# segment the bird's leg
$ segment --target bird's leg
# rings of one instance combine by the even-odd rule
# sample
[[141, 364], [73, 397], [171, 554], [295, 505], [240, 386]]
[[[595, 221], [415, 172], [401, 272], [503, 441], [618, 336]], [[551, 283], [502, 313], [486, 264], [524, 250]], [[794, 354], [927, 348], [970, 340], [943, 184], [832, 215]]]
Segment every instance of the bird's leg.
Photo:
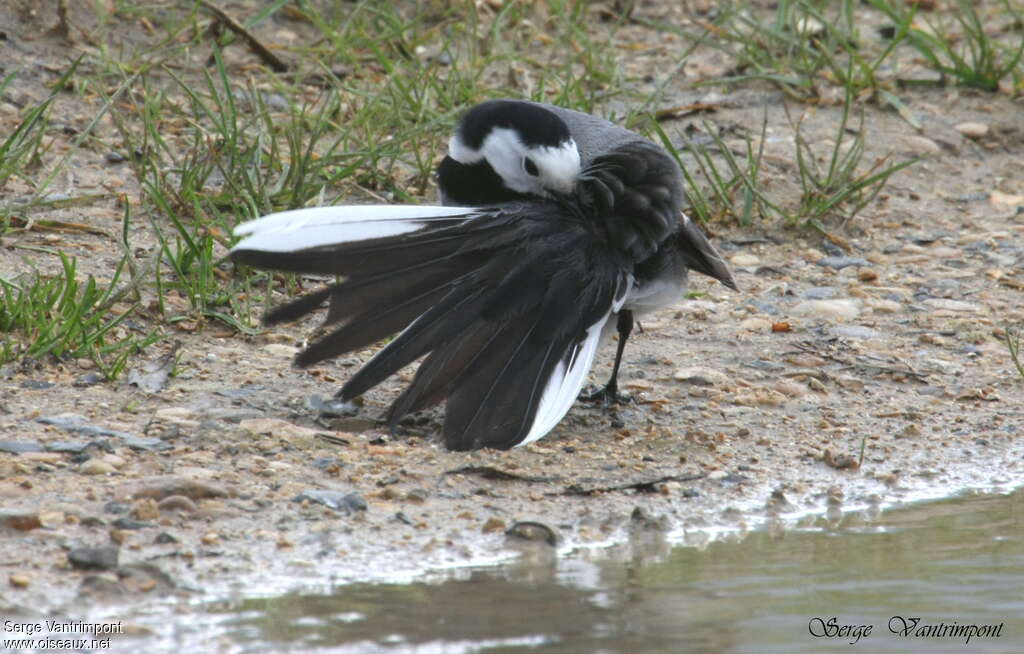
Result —
[[630, 400], [628, 396], [618, 394], [617, 379], [625, 346], [634, 326], [634, 318], [632, 310], [621, 310], [618, 315], [617, 326], [618, 340], [616, 354], [610, 379], [603, 388], [582, 394], [580, 398], [586, 401], [602, 401], [607, 406], [626, 402]]

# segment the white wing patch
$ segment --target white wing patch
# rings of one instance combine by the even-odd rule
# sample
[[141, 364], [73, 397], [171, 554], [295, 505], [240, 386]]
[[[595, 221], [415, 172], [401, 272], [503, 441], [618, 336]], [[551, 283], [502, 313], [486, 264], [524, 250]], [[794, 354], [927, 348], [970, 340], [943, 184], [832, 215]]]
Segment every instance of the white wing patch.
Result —
[[536, 415], [527, 436], [515, 446], [520, 446], [540, 439], [556, 426], [570, 409], [583, 387], [587, 374], [592, 366], [604, 326], [611, 314], [610, 312], [587, 329], [586, 337], [583, 342], [573, 347], [568, 359], [568, 365], [565, 358], [557, 364], [545, 387]]
[[321, 246], [395, 236], [416, 231], [435, 221], [448, 221], [471, 218], [479, 214], [474, 208], [410, 205], [343, 205], [292, 210], [273, 214], [238, 225], [234, 231], [234, 235], [246, 237], [231, 250], [257, 250], [271, 252], [290, 252]]

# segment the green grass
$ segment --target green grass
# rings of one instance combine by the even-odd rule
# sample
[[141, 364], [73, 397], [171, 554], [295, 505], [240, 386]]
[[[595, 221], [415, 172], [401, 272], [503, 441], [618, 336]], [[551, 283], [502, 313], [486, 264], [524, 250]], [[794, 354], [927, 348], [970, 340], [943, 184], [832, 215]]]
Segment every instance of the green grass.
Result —
[[1024, 332], [1024, 324], [1009, 325], [1005, 330], [1005, 342], [1013, 363], [1022, 380], [1024, 380], [1024, 357], [1021, 353], [1022, 332]]
[[[899, 0], [782, 0], [769, 11], [746, 1], [717, 3], [712, 15], [682, 23], [612, 14], [607, 6], [566, 0], [541, 3], [279, 1], [236, 6], [217, 2], [291, 66], [285, 73], [257, 65], [245, 40], [226, 29], [214, 30], [214, 15], [197, 3], [140, 3], [116, 0], [96, 5], [93, 22], [81, 21], [89, 53], [65, 68], [38, 98], [22, 108], [14, 130], [0, 140], [0, 190], [19, 189], [0, 201], [0, 227], [5, 235], [28, 223], [60, 228], [45, 212], [104, 202], [117, 192], [100, 191], [53, 197], [77, 159], [118, 152], [137, 192], [123, 198], [122, 259], [109, 285], [81, 272], [84, 259], [50, 247], [31, 249], [32, 257], [57, 257], [60, 273], [2, 276], [4, 343], [0, 359], [90, 357], [112, 378], [131, 354], [167, 329], [201, 330], [212, 322], [246, 334], [256, 331], [260, 309], [299, 286], [294, 277], [237, 268], [224, 260], [235, 224], [273, 211], [338, 202], [433, 202], [433, 171], [459, 112], [475, 102], [501, 96], [526, 97], [620, 118], [651, 131], [683, 164], [692, 213], [702, 221], [770, 222], [825, 231], [855, 218], [908, 162], [866, 156], [863, 112], [895, 107], [913, 127], [916, 121], [903, 99], [911, 70], [934, 70], [937, 83], [962, 85], [986, 91], [1020, 89], [1024, 46], [1020, 7], [1008, 0], [959, 3], [926, 15]], [[712, 115], [704, 124], [705, 144], [682, 150], [675, 145], [674, 126], [649, 119], [674, 95], [707, 86], [758, 89], [768, 84], [783, 90], [787, 98], [835, 112], [830, 148], [823, 152], [806, 139], [803, 117], [770, 127], [794, 135], [784, 182], [764, 154], [770, 124], [738, 131], [728, 144]], [[725, 56], [730, 70], [714, 79], [688, 77], [689, 56], [713, 51]], [[62, 125], [54, 119], [58, 106], [91, 111], [65, 149], [54, 149]], [[0, 81], [0, 99], [23, 81], [16, 69]], [[146, 335], [125, 329], [126, 314], [148, 323]], [[128, 233], [141, 234], [146, 252], [133, 252]]]
[[51, 357], [61, 360], [86, 358], [91, 360], [108, 379], [116, 379], [123, 371], [131, 355], [160, 339], [156, 331], [142, 335], [132, 332], [123, 323], [139, 306], [135, 303], [117, 312], [114, 305], [118, 297], [117, 283], [123, 273], [125, 260], [121, 261], [108, 285], [101, 285], [90, 275], [83, 282], [78, 279], [76, 261], [58, 252], [62, 268], [59, 274], [49, 277], [37, 273], [13, 279], [0, 278], [0, 332], [7, 334], [0, 345], [0, 364], [27, 358], [35, 360]]

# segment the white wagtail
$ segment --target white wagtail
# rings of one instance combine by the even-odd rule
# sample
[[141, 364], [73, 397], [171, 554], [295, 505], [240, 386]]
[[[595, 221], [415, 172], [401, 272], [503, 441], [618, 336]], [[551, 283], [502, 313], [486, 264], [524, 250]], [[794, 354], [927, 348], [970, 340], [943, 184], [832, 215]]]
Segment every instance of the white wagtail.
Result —
[[448, 449], [507, 448], [541, 439], [564, 417], [582, 389], [603, 333], [609, 331], [614, 316], [620, 337], [606, 396], [614, 398], [623, 348], [633, 326], [633, 314], [680, 301], [690, 268], [736, 288], [730, 270], [702, 232], [681, 210], [685, 202], [681, 170], [665, 150], [637, 134], [596, 117], [555, 106], [515, 100], [493, 100], [473, 107], [461, 119], [437, 174], [444, 206], [386, 205], [317, 207], [273, 214], [238, 226], [234, 234], [244, 237], [230, 252], [235, 261], [262, 268], [340, 276], [343, 280], [273, 310], [264, 320], [268, 324], [294, 320], [329, 302], [325, 323], [341, 325], [297, 355], [296, 365], [305, 366], [370, 345], [401, 332], [366, 363], [337, 393], [342, 400], [352, 400], [410, 363], [423, 358], [413, 380], [391, 406], [387, 417], [392, 428], [406, 414], [446, 401], [444, 440]]

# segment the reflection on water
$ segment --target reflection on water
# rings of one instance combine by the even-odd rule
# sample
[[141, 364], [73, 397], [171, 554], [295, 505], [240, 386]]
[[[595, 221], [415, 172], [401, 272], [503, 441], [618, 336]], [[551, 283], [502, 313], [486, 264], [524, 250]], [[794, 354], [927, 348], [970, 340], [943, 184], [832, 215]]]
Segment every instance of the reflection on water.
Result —
[[[648, 533], [614, 551], [586, 552], [559, 561], [537, 550], [510, 567], [461, 571], [460, 576], [436, 583], [344, 586], [331, 595], [295, 595], [239, 602], [210, 608], [223, 616], [224, 640], [245, 651], [420, 652], [803, 652], [873, 650], [907, 652], [1021, 652], [1024, 641], [1024, 491], [1010, 495], [965, 497], [888, 512], [876, 521], [849, 515], [836, 524], [818, 518], [796, 529], [757, 532], [738, 542], [714, 542], [705, 549], [670, 548]], [[892, 617], [921, 618], [921, 624], [1003, 624], [1000, 638], [975, 638], [966, 646], [963, 638], [899, 638], [888, 631]], [[848, 626], [843, 638], [812, 637], [807, 627], [814, 617]], [[854, 646], [856, 627], [873, 626]]]

